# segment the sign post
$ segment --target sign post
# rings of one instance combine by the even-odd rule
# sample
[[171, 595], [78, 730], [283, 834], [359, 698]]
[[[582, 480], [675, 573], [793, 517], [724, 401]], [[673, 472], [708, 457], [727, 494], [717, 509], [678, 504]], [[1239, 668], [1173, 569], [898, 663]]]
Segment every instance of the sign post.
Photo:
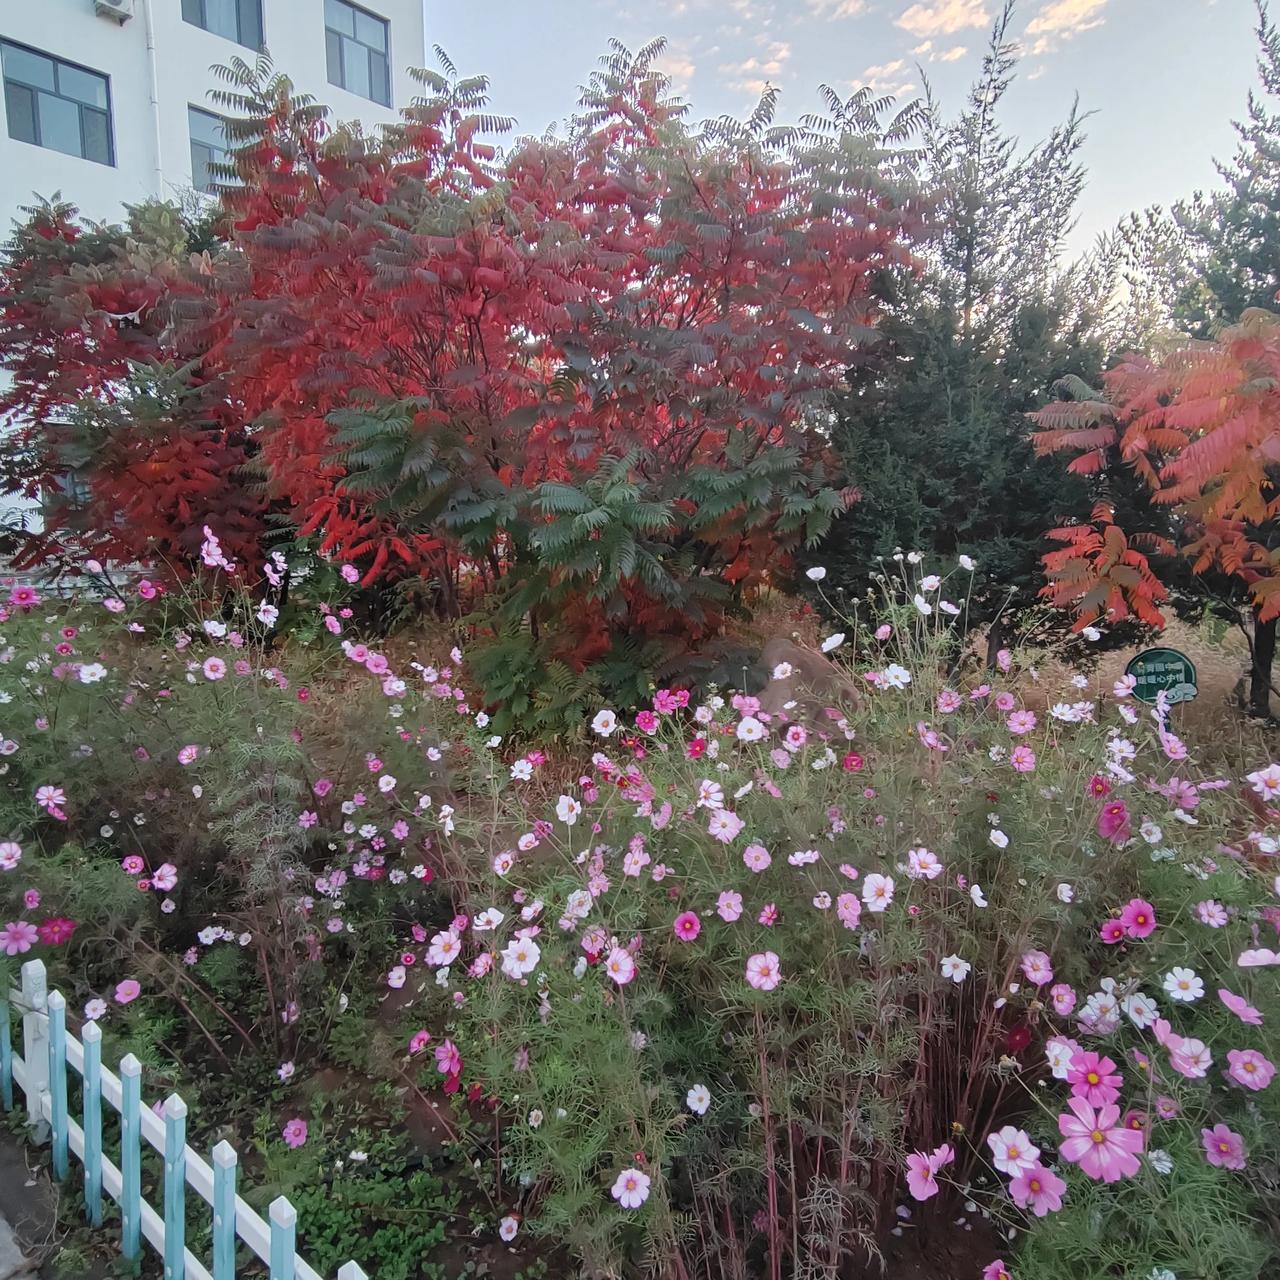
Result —
[[1133, 693], [1138, 700], [1154, 705], [1160, 692], [1165, 690], [1170, 706], [1194, 699], [1198, 694], [1196, 669], [1192, 660], [1180, 651], [1168, 648], [1153, 648], [1137, 654], [1127, 665], [1126, 674], [1135, 677], [1136, 683]]

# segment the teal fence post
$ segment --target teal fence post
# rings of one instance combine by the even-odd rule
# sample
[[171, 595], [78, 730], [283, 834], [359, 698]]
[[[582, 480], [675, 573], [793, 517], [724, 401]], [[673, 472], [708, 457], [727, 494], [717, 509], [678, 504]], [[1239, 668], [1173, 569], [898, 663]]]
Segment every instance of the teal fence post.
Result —
[[337, 1280], [368, 1280], [367, 1275], [359, 1265], [353, 1261], [349, 1261], [340, 1268], [337, 1276]]
[[269, 1207], [270, 1235], [270, 1280], [295, 1280], [296, 1234], [296, 1211], [286, 1197], [281, 1196], [274, 1200]]
[[141, 1063], [132, 1053], [121, 1060], [120, 1073], [122, 1089], [121, 1128], [121, 1158], [122, 1180], [121, 1212], [122, 1224], [122, 1252], [125, 1258], [132, 1260], [139, 1256], [141, 1234]]
[[185, 1280], [185, 1198], [186, 1176], [186, 1128], [187, 1106], [179, 1096], [174, 1094], [167, 1099], [164, 1109], [165, 1131], [164, 1174], [164, 1280]]
[[47, 1008], [49, 1019], [49, 1086], [51, 1099], [52, 1155], [53, 1176], [60, 1181], [67, 1178], [69, 1170], [68, 1147], [69, 1130], [68, 1123], [67, 1055], [66, 1046], [66, 1000], [60, 992], [54, 991], [47, 995]]
[[48, 1035], [46, 1023], [47, 981], [45, 966], [40, 959], [25, 962], [21, 968], [21, 999], [23, 1010], [23, 1059], [26, 1071], [25, 1087], [29, 1126], [32, 1131], [32, 1140], [38, 1144], [46, 1141], [48, 1130], [42, 1111], [42, 1096], [48, 1086], [49, 1057], [47, 1043]]
[[227, 1141], [220, 1141], [212, 1152], [214, 1183], [212, 1211], [213, 1217], [212, 1246], [213, 1280], [235, 1280], [235, 1259], [237, 1243], [236, 1220], [236, 1184], [238, 1157], [234, 1148]]
[[12, 1042], [9, 1001], [5, 997], [0, 1015], [0, 1098], [6, 1111], [13, 1110], [13, 1063]]
[[82, 1029], [81, 1036], [83, 1047], [83, 1102], [82, 1121], [84, 1137], [84, 1195], [89, 1222], [97, 1228], [102, 1222], [102, 1118], [101, 1095], [101, 1029], [96, 1021], [88, 1021]]

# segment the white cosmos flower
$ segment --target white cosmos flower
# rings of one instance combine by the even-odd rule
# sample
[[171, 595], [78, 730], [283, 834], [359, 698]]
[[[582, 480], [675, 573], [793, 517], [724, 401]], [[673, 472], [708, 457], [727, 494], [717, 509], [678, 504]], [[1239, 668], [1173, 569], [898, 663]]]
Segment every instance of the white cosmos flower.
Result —
[[809, 568], [806, 572], [806, 576], [810, 581], [819, 582], [823, 580], [827, 575], [827, 571], [825, 567], [817, 566]]
[[980, 885], [976, 884], [971, 886], [969, 891], [971, 899], [975, 905], [981, 908], [985, 908], [988, 904]]
[[821, 652], [826, 653], [831, 652], [842, 645], [845, 640], [845, 633], [838, 632], [832, 634], [822, 641], [821, 646]]
[[571, 796], [561, 795], [557, 803], [556, 812], [559, 819], [567, 825], [574, 825], [582, 808], [581, 803]]
[[969, 572], [973, 572], [976, 568], [976, 563], [971, 557], [966, 554], [961, 554], [958, 558], [958, 562], [961, 568]]
[[940, 971], [943, 977], [948, 978], [958, 984], [964, 981], [971, 970], [971, 964], [957, 955], [953, 954], [943, 958], [940, 963]]
[[531, 938], [516, 938], [501, 952], [503, 973], [514, 979], [523, 978], [536, 967], [540, 959], [540, 948]]
[[765, 735], [766, 731], [764, 725], [756, 718], [748, 715], [743, 717], [736, 728], [736, 735], [739, 740], [745, 742], [755, 742], [761, 740]]
[[706, 1086], [701, 1084], [696, 1084], [687, 1091], [686, 1104], [691, 1111], [700, 1116], [705, 1114], [711, 1104], [711, 1095]]
[[1056, 895], [1059, 901], [1068, 904], [1072, 902], [1074, 898], [1074, 888], [1069, 884], [1064, 882], [1058, 884], [1056, 888]]
[[603, 709], [597, 713], [592, 722], [592, 729], [601, 736], [610, 736], [617, 727], [617, 719], [615, 713], [608, 709]]

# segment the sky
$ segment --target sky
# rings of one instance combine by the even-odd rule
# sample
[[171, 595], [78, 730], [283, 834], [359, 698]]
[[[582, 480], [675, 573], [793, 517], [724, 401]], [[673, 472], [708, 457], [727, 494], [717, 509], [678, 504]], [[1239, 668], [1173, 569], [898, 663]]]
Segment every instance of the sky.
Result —
[[[427, 46], [440, 45], [463, 73], [489, 75], [494, 110], [516, 116], [521, 132], [540, 133], [572, 111], [580, 87], [614, 37], [633, 50], [657, 35], [669, 40], [661, 65], [698, 118], [750, 112], [766, 82], [782, 90], [778, 121], [791, 121], [818, 106], [817, 86], [828, 83], [845, 96], [861, 83], [909, 100], [927, 76], [945, 110], [958, 108], [975, 75], [1001, 0], [425, 0]], [[1090, 117], [1082, 158], [1089, 178], [1067, 252], [1079, 253], [1130, 211], [1176, 200], [1216, 185], [1214, 158], [1229, 158], [1235, 145], [1231, 121], [1244, 115], [1248, 90], [1256, 84], [1255, 0], [1018, 0], [1013, 27], [1024, 52], [1017, 79], [1004, 101], [1003, 123], [1028, 145], [1041, 139], [1066, 115], [1076, 94]]]

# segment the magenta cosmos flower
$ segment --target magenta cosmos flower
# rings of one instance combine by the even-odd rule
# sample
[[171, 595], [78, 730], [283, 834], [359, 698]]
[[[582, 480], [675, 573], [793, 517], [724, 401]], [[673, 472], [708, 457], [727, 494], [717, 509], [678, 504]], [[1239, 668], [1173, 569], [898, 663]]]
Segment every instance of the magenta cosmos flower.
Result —
[[308, 1130], [306, 1122], [298, 1117], [290, 1120], [283, 1126], [282, 1135], [284, 1142], [292, 1149], [300, 1148], [307, 1140]]
[[1108, 1184], [1137, 1173], [1140, 1166], [1138, 1155], [1144, 1150], [1144, 1133], [1119, 1125], [1119, 1109], [1111, 1103], [1096, 1110], [1081, 1097], [1073, 1097], [1068, 1102], [1069, 1112], [1059, 1116], [1059, 1130], [1064, 1140], [1058, 1149], [1064, 1159], [1079, 1166], [1088, 1177]]
[[117, 984], [114, 993], [114, 997], [117, 1003], [124, 1004], [130, 1003], [139, 996], [141, 989], [140, 985], [135, 979], [126, 979]]
[[1211, 1128], [1201, 1129], [1202, 1144], [1208, 1163], [1213, 1166], [1234, 1170], [1241, 1170], [1245, 1168], [1245, 1150], [1242, 1137], [1223, 1124], [1218, 1124]]
[[1123, 843], [1131, 837], [1130, 815], [1124, 802], [1117, 800], [1104, 805], [1097, 820], [1097, 830], [1100, 836], [1115, 843]]
[[1081, 1098], [1093, 1107], [1102, 1107], [1114, 1102], [1119, 1098], [1122, 1079], [1113, 1060], [1093, 1052], [1074, 1053], [1067, 1077], [1074, 1097]]
[[944, 1144], [931, 1153], [915, 1152], [907, 1156], [908, 1175], [907, 1179], [909, 1192], [917, 1201], [924, 1201], [937, 1194], [939, 1187], [935, 1176], [938, 1171], [954, 1161], [954, 1152], [949, 1144]]
[[1261, 1090], [1270, 1083], [1275, 1074], [1276, 1068], [1272, 1061], [1256, 1050], [1230, 1050], [1227, 1055], [1229, 1065], [1228, 1074], [1234, 1081], [1251, 1090]]
[[1148, 937], [1156, 928], [1156, 917], [1155, 908], [1149, 902], [1135, 897], [1128, 902], [1121, 913], [1120, 922], [1129, 938], [1141, 939]]
[[982, 1280], [1013, 1280], [1012, 1274], [1007, 1268], [1005, 1262], [1001, 1259], [997, 1259], [988, 1264], [984, 1269], [982, 1275]]
[[692, 942], [699, 936], [701, 925], [699, 917], [691, 910], [678, 915], [673, 924], [673, 931], [677, 938], [685, 942]]

